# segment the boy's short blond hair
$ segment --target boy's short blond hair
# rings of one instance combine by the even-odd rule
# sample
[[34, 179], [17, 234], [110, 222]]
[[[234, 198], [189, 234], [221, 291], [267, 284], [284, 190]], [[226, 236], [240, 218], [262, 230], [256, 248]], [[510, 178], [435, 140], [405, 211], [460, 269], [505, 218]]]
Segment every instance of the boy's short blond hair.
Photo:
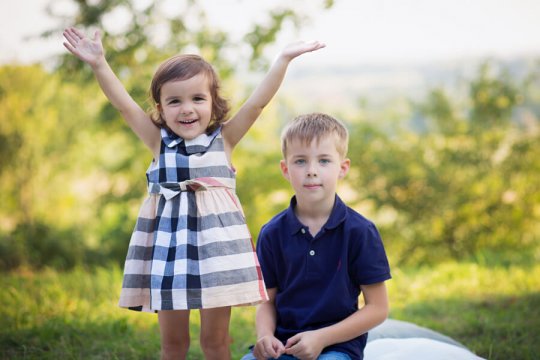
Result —
[[328, 115], [321, 113], [312, 113], [298, 116], [294, 119], [283, 129], [281, 137], [282, 154], [285, 159], [287, 155], [287, 149], [290, 143], [294, 140], [298, 140], [307, 145], [311, 144], [313, 140], [319, 141], [326, 136], [335, 135], [335, 140], [336, 148], [342, 159], [346, 158], [348, 147], [348, 131], [344, 124], [340, 121]]

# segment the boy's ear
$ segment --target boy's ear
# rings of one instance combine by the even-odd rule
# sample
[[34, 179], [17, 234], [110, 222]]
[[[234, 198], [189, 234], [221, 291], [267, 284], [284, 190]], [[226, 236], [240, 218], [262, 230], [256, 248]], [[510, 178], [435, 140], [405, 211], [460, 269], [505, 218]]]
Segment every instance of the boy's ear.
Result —
[[340, 165], [340, 169], [339, 178], [340, 179], [344, 178], [348, 172], [350, 168], [350, 159], [346, 158], [347, 159], [342, 160]]
[[285, 160], [281, 160], [280, 162], [280, 166], [282, 174], [288, 181], [289, 179], [288, 167], [287, 164]]

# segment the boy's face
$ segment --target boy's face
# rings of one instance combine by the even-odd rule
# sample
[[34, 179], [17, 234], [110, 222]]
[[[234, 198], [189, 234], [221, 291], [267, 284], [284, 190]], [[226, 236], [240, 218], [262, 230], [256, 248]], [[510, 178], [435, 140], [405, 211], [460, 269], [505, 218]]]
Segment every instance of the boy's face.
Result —
[[334, 201], [338, 180], [344, 177], [348, 172], [350, 165], [350, 160], [341, 158], [336, 148], [337, 137], [333, 135], [329, 135], [320, 139], [320, 141], [314, 140], [309, 144], [305, 144], [298, 140], [294, 140], [288, 144], [286, 159], [281, 161], [281, 169], [284, 176], [291, 184], [295, 192], [298, 201], [316, 203], [322, 201]]

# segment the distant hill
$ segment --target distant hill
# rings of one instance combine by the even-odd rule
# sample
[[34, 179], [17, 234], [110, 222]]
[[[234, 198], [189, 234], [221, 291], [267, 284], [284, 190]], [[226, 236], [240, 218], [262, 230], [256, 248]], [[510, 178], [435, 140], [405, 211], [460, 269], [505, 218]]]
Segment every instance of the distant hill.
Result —
[[325, 109], [348, 108], [355, 107], [360, 99], [368, 103], [370, 107], [384, 106], [398, 99], [405, 99], [420, 100], [430, 89], [441, 87], [448, 89], [450, 93], [461, 91], [467, 91], [466, 85], [476, 77], [481, 64], [487, 61], [495, 67], [506, 69], [514, 78], [521, 79], [535, 67], [540, 67], [540, 56], [509, 59], [465, 59], [454, 61], [417, 64], [389, 65], [367, 65], [327, 66], [318, 68], [313, 66], [299, 67], [291, 67], [285, 83], [280, 93], [280, 97], [290, 96], [300, 111], [309, 111], [315, 106]]

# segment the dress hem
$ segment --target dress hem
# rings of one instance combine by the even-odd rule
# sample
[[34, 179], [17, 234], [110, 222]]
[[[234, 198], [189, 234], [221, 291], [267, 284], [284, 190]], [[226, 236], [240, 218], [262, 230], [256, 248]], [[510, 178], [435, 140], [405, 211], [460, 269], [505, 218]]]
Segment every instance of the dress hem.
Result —
[[[216, 298], [213, 299], [212, 304], [198, 307], [188, 307], [186, 303], [172, 302], [161, 302], [161, 304], [171, 305], [170, 308], [163, 309], [163, 306], [159, 308], [148, 307], [148, 301], [141, 301], [139, 296], [121, 298], [118, 305], [119, 307], [127, 309], [145, 312], [155, 312], [167, 310], [191, 310], [206, 309], [232, 306], [230, 307], [254, 306], [268, 301], [268, 297], [264, 298], [257, 294], [257, 296], [252, 297], [246, 296], [241, 299], [228, 299], [231, 301], [224, 301], [217, 304]], [[201, 303], [202, 303], [201, 299], [196, 299]], [[205, 303], [209, 303], [208, 299]]]

